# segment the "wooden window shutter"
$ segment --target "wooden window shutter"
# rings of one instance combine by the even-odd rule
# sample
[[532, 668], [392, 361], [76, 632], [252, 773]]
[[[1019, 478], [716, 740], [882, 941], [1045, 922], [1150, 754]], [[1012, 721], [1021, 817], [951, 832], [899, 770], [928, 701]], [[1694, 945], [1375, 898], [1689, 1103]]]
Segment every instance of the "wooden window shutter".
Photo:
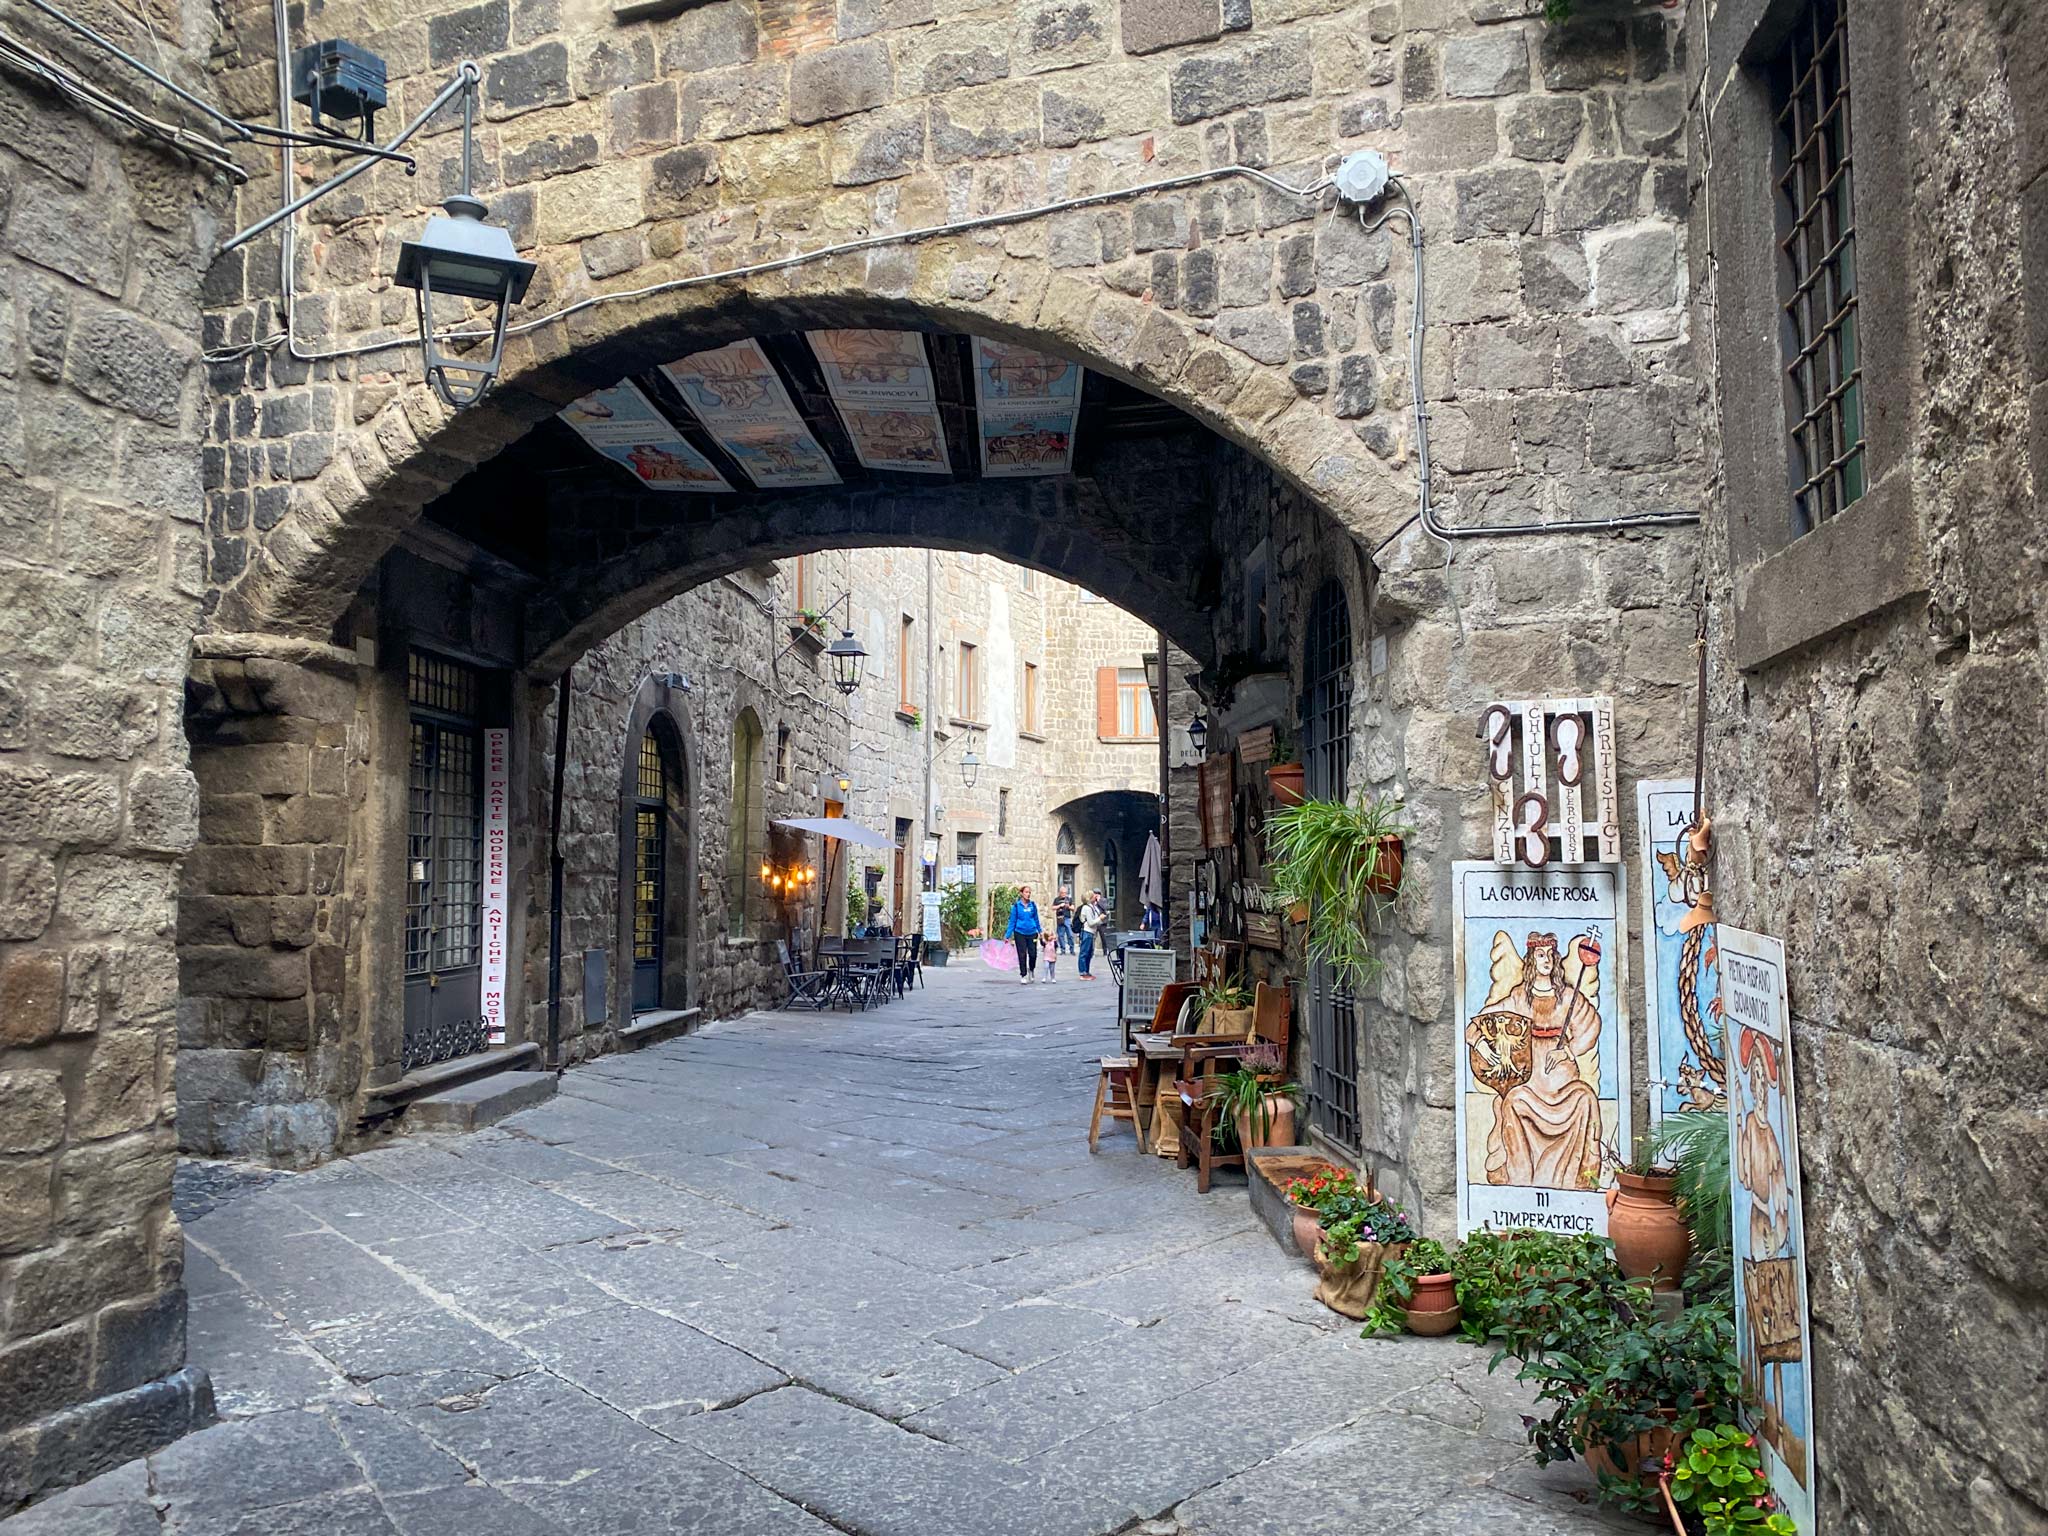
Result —
[[1107, 666], [1096, 669], [1097, 734], [1100, 739], [1114, 739], [1118, 733], [1118, 676], [1116, 667]]

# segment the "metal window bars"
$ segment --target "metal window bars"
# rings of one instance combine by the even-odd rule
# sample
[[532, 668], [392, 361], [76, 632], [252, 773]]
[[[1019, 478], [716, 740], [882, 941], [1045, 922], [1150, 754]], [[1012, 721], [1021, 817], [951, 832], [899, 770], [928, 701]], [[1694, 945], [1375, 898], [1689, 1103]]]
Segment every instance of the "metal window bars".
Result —
[[1795, 481], [1793, 489], [1795, 537], [1837, 513], [1864, 493], [1865, 477], [1853, 214], [1849, 86], [1846, 62], [1846, 0], [1812, 0], [1789, 39], [1779, 66], [1777, 122], [1785, 159], [1778, 183], [1790, 217], [1779, 240], [1789, 283], [1785, 299], [1785, 370]]

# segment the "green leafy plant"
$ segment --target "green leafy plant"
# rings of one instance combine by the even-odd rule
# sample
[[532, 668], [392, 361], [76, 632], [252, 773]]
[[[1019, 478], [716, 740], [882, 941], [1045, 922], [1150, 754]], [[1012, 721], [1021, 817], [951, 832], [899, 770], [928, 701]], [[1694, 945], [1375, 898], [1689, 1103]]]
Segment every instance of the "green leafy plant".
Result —
[[1557, 23], [1568, 20], [1574, 12], [1574, 0], [1545, 0], [1543, 13], [1546, 22]]
[[942, 930], [950, 946], [959, 947], [976, 926], [979, 914], [979, 900], [977, 888], [970, 883], [957, 883], [944, 888], [940, 904]]
[[1439, 1240], [1419, 1237], [1404, 1251], [1387, 1256], [1373, 1304], [1366, 1314], [1361, 1336], [1367, 1338], [1398, 1333], [1406, 1326], [1406, 1313], [1417, 1280], [1426, 1275], [1453, 1272], [1451, 1254]]
[[1341, 1266], [1356, 1261], [1363, 1243], [1394, 1244], [1414, 1242], [1418, 1236], [1399, 1205], [1356, 1194], [1331, 1200], [1319, 1213], [1323, 1257], [1332, 1265]]
[[1461, 1331], [1475, 1342], [1491, 1340], [1496, 1344], [1495, 1366], [1507, 1356], [1525, 1357], [1550, 1347], [1591, 1320], [1603, 1319], [1626, 1288], [1607, 1239], [1590, 1235], [1564, 1235], [1533, 1229], [1516, 1229], [1504, 1232], [1476, 1231], [1460, 1247], [1453, 1267], [1462, 1314]]
[[1223, 977], [1202, 983], [1195, 995], [1199, 1017], [1206, 1019], [1213, 1009], [1236, 1010], [1252, 1006], [1253, 994], [1242, 973], [1232, 977]]
[[908, 723], [914, 727], [921, 728], [924, 722], [921, 709], [913, 708], [902, 711]]
[[869, 904], [868, 899], [860, 882], [854, 875], [849, 874], [846, 895], [846, 922], [849, 935], [857, 934], [864, 926]]
[[1690, 1434], [1680, 1452], [1666, 1455], [1663, 1476], [1677, 1508], [1697, 1516], [1706, 1536], [1737, 1536], [1741, 1533], [1756, 1533], [1760, 1536], [1796, 1536], [1796, 1524], [1783, 1512], [1762, 1468], [1762, 1458], [1754, 1436], [1736, 1424], [1706, 1425]]
[[1292, 736], [1284, 727], [1276, 726], [1274, 731], [1269, 766], [1283, 766], [1295, 763], [1299, 760], [1297, 747]]
[[1732, 1191], [1728, 1119], [1725, 1114], [1700, 1109], [1665, 1115], [1659, 1127], [1657, 1142], [1660, 1157], [1673, 1168], [1680, 1211], [1693, 1235], [1695, 1248], [1702, 1252], [1732, 1248]]
[[1284, 1080], [1285, 1060], [1278, 1046], [1256, 1046], [1247, 1050], [1231, 1070], [1210, 1079], [1206, 1096], [1220, 1107], [1220, 1119], [1229, 1123], [1234, 1132], [1239, 1116], [1251, 1124], [1262, 1143], [1272, 1128], [1268, 1099], [1274, 1096], [1299, 1101], [1301, 1091], [1298, 1085]]
[[803, 628], [814, 630], [822, 629], [823, 616], [821, 612], [808, 608], [799, 608], [796, 617]]
[[1669, 1176], [1673, 1171], [1662, 1152], [1661, 1138], [1645, 1133], [1634, 1138], [1632, 1153], [1624, 1157], [1612, 1143], [1603, 1144], [1603, 1150], [1609, 1161], [1617, 1168], [1640, 1177]]
[[[1635, 1437], [1664, 1430], [1681, 1439], [1706, 1426], [1734, 1421], [1741, 1394], [1732, 1303], [1715, 1301], [1691, 1305], [1669, 1317], [1655, 1305], [1648, 1285], [1633, 1286], [1604, 1316], [1580, 1318], [1541, 1352], [1525, 1358], [1516, 1378], [1535, 1386], [1539, 1403], [1550, 1405], [1546, 1414], [1525, 1423], [1539, 1465], [1584, 1455], [1590, 1446], [1620, 1448]], [[1602, 1474], [1603, 1492], [1614, 1499], [1623, 1480]]]
[[1266, 819], [1268, 847], [1276, 863], [1274, 890], [1282, 905], [1306, 904], [1310, 912], [1306, 941], [1311, 954], [1332, 967], [1354, 989], [1369, 985], [1383, 968], [1374, 933], [1392, 907], [1393, 897], [1375, 891], [1385, 839], [1403, 836], [1409, 831], [1399, 799], [1362, 795], [1350, 802], [1307, 798], [1301, 804], [1277, 807]]

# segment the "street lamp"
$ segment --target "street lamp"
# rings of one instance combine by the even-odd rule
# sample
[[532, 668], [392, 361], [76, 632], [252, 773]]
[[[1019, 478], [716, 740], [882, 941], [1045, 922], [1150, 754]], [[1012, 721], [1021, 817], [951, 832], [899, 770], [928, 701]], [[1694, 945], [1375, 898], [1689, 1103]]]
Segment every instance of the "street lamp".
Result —
[[981, 762], [974, 749], [971, 735], [960, 764], [963, 785], [972, 789], [976, 782]]
[[827, 647], [826, 654], [830, 661], [834, 686], [844, 695], [850, 696], [860, 685], [864, 663], [867, 653], [849, 629], [843, 629], [841, 636]]
[[[479, 77], [473, 64], [464, 64], [461, 189], [443, 203], [447, 215], [430, 218], [420, 238], [402, 244], [394, 282], [414, 290], [427, 379], [443, 401], [457, 410], [480, 401], [500, 369], [509, 308], [523, 299], [537, 266], [519, 257], [508, 230], [484, 222], [487, 206], [472, 194], [473, 120]], [[480, 301], [494, 308], [488, 355], [459, 359], [443, 353], [435, 343], [433, 305], [437, 293]]]
[[1205, 717], [1198, 713], [1190, 722], [1187, 728], [1187, 734], [1192, 748], [1198, 758], [1205, 757], [1205, 746], [1208, 727]]

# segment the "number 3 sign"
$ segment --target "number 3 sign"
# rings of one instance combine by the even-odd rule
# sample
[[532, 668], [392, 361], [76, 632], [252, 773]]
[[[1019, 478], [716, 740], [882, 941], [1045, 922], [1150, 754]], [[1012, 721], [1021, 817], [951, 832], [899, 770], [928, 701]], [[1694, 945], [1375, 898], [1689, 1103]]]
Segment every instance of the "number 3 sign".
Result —
[[[1494, 858], [1497, 863], [1542, 867], [1553, 862], [1568, 866], [1621, 860], [1612, 698], [1599, 698], [1504, 701], [1491, 704], [1481, 714], [1478, 733], [1485, 748], [1493, 811]], [[1589, 786], [1594, 798], [1592, 821], [1585, 819], [1584, 793]], [[1516, 765], [1519, 760], [1521, 792], [1516, 794]]]

